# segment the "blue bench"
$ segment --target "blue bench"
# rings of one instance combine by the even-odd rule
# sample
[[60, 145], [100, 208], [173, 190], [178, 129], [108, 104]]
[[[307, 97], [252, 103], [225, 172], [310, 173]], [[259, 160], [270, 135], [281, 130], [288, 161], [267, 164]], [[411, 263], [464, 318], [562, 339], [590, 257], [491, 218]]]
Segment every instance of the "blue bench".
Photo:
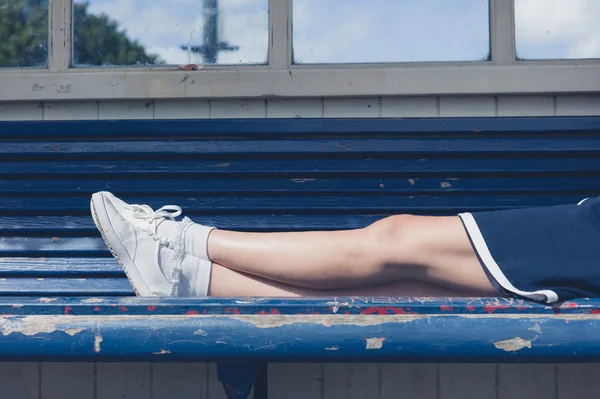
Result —
[[268, 298], [135, 298], [130, 284], [101, 241], [89, 214], [90, 193], [107, 189], [129, 201], [157, 206], [179, 204], [191, 218], [224, 228], [248, 231], [330, 230], [363, 227], [389, 214], [404, 213], [444, 215], [466, 210], [482, 210], [573, 203], [587, 196], [600, 196], [600, 117], [552, 117], [542, 118], [378, 119], [320, 119], [28, 122], [1, 122], [0, 127], [0, 361], [218, 361], [220, 377], [230, 398], [245, 398], [258, 375], [255, 398], [264, 397], [265, 362], [327, 361], [384, 362], [580, 362], [600, 360], [600, 340], [595, 338], [600, 327], [600, 301], [583, 299], [550, 306], [509, 298], [306, 298], [295, 300]]

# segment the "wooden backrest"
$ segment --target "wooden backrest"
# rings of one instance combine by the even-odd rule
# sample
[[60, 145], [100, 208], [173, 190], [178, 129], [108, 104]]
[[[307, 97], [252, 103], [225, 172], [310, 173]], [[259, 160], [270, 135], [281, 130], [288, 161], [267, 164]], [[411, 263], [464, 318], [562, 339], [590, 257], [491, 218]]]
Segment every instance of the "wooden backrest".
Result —
[[109, 190], [130, 202], [159, 207], [166, 204], [180, 205], [193, 220], [222, 228], [248, 231], [325, 230], [361, 227], [387, 215], [401, 213], [444, 215], [469, 210], [485, 210], [573, 203], [585, 197], [600, 194], [600, 117], [552, 117], [544, 118], [366, 119], [316, 119], [149, 121], [0, 122], [0, 295], [46, 296], [133, 295], [131, 287], [99, 237], [89, 213], [89, 198], [94, 191]]

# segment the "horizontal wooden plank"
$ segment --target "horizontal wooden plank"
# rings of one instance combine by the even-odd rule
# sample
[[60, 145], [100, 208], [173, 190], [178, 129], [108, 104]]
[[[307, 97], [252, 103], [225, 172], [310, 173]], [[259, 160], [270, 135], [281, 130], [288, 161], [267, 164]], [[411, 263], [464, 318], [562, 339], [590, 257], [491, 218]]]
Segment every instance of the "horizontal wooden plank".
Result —
[[486, 155], [568, 153], [574, 155], [592, 155], [600, 153], [600, 133], [598, 136], [573, 138], [567, 137], [554, 138], [550, 137], [530, 138], [455, 138], [391, 139], [379, 138], [365, 139], [361, 138], [276, 140], [252, 140], [140, 141], [100, 141], [78, 142], [56, 141], [21, 142], [7, 141], [0, 143], [0, 158], [5, 159], [19, 159], [35, 157], [44, 157], [44, 159], [60, 159], [65, 157], [86, 159], [134, 157], [140, 159], [170, 158], [174, 156], [201, 159], [209, 157], [246, 156], [297, 156], [325, 158], [333, 156], [364, 155], [386, 155], [421, 156], [429, 154], [445, 154], [453, 157], [469, 155]]
[[[566, 204], [579, 202], [583, 197], [600, 195], [600, 187], [597, 189], [575, 194], [547, 195], [482, 195], [410, 196], [373, 195], [369, 196], [296, 196], [290, 195], [268, 196], [245, 196], [147, 197], [142, 198], [125, 196], [121, 198], [130, 203], [147, 204], [154, 208], [166, 205], [180, 205], [190, 215], [222, 214], [227, 213], [243, 214], [312, 213], [331, 213], [346, 214], [353, 212], [362, 214], [377, 213], [423, 213], [445, 211], [469, 211]], [[25, 215], [56, 215], [61, 214], [75, 216], [90, 215], [89, 197], [9, 197], [0, 199], [0, 215], [8, 216]]]
[[356, 178], [344, 177], [306, 178], [272, 178], [258, 179], [254, 178], [170, 179], [158, 182], [153, 179], [127, 179], [115, 180], [108, 180], [53, 179], [43, 180], [0, 180], [0, 195], [88, 196], [97, 191], [110, 191], [119, 195], [125, 194], [141, 196], [146, 195], [163, 195], [167, 192], [190, 196], [208, 194], [242, 195], [250, 193], [265, 193], [342, 194], [355, 193], [359, 195], [366, 194], [442, 195], [446, 192], [465, 194], [492, 193], [520, 193], [524, 194], [563, 193], [570, 191], [580, 192], [600, 188], [600, 176], [581, 177], [573, 176], [566, 177], [560, 176], [532, 178], [528, 177], [498, 177], [492, 179], [488, 177], [466, 177], [456, 178], [428, 177], [404, 178], [384, 177]]
[[258, 160], [181, 160], [178, 156], [168, 160], [124, 160], [82, 160], [36, 161], [24, 162], [0, 160], [0, 173], [3, 179], [29, 179], [36, 180], [61, 178], [105, 180], [118, 179], [156, 179], [225, 178], [279, 177], [306, 178], [330, 176], [373, 177], [395, 176], [411, 178], [423, 176], [454, 177], [480, 175], [490, 176], [505, 175], [544, 176], [548, 174], [600, 174], [600, 164], [597, 157], [581, 157], [517, 158], [508, 156], [503, 158], [491, 157], [464, 158], [374, 159], [319, 159], [285, 160], [268, 159]]
[[0, 295], [5, 296], [115, 296], [132, 296], [134, 293], [130, 283], [126, 278], [23, 278], [5, 278], [3, 276], [0, 280]]
[[93, 298], [83, 297], [55, 297], [49, 300], [43, 297], [32, 296], [20, 298], [16, 307], [14, 298], [0, 297], [0, 314], [25, 316], [37, 314], [58, 315], [64, 314], [64, 308], [68, 306], [72, 315], [228, 315], [360, 315], [367, 316], [366, 320], [388, 315], [429, 315], [566, 315], [596, 315], [600, 309], [600, 299], [596, 298], [572, 300], [552, 306], [527, 300], [514, 298], [474, 297], [441, 297], [433, 298], [411, 297], [312, 297], [290, 298], [252, 297], [245, 298], [201, 297], [138, 297], [132, 296], [120, 298], [97, 296]]
[[109, 257], [110, 253], [101, 238], [97, 237], [18, 237], [11, 236], [7, 237], [0, 237], [0, 253], [2, 257], [45, 257], [49, 256], [54, 257]]
[[68, 277], [114, 277], [121, 278], [125, 277], [123, 270], [118, 264], [114, 258], [77, 258], [73, 257], [65, 258], [14, 258], [0, 257], [0, 276], [5, 277], [55, 277], [59, 276]]
[[0, 355], [4, 361], [44, 361], [53, 360], [86, 361], [150, 361], [166, 362], [178, 360], [187, 361], [302, 362], [439, 362], [441, 358], [446, 362], [597, 362], [600, 358], [600, 342], [596, 336], [600, 323], [598, 315], [510, 315], [484, 314], [467, 317], [456, 315], [380, 315], [366, 318], [362, 315], [156, 315], [71, 316], [42, 314], [29, 316], [3, 316], [1, 326]]
[[[314, 230], [328, 230], [358, 228], [364, 227], [390, 214], [365, 215], [355, 214], [309, 214], [303, 215], [283, 214], [281, 215], [232, 215], [208, 215], [193, 217], [194, 221], [207, 225], [216, 226], [221, 229], [240, 231], [291, 231]], [[99, 234], [91, 216], [23, 216], [19, 217], [5, 216], [0, 216], [0, 236], [10, 235], [14, 236], [25, 235], [50, 236], [57, 235], [61, 237], [66, 236], [95, 236]]]
[[381, 118], [372, 119], [364, 118], [285, 118], [252, 120], [248, 119], [162, 120], [105, 120], [0, 122], [0, 138], [49, 138], [53, 137], [70, 138], [172, 137], [249, 136], [269, 136], [325, 134], [367, 134], [380, 133], [397, 134], [450, 133], [513, 133], [521, 135], [525, 132], [537, 133], [560, 132], [593, 132], [600, 131], [600, 118], [591, 116], [581, 117], [540, 117], [524, 118], [518, 117], [496, 118], [431, 118], [409, 119]]

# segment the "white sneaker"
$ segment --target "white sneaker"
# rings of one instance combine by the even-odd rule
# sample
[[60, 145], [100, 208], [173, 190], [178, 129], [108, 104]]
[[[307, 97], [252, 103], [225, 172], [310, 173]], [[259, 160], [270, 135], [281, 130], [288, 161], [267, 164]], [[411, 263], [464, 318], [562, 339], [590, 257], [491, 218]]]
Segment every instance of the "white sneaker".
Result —
[[[199, 281], [184, 281], [184, 290], [204, 297], [208, 290], [211, 262], [186, 256], [183, 247], [183, 231], [194, 222], [187, 218], [180, 222], [173, 222], [174, 218], [181, 215], [181, 208], [176, 206], [166, 206], [155, 211], [146, 205], [129, 205], [108, 192], [98, 192], [93, 195], [91, 201], [91, 212], [95, 223], [110, 251], [123, 268], [135, 291], [138, 296], [179, 296], [182, 276], [195, 275], [194, 279]], [[188, 287], [191, 282], [202, 287]], [[188, 270], [183, 271], [184, 265]]]

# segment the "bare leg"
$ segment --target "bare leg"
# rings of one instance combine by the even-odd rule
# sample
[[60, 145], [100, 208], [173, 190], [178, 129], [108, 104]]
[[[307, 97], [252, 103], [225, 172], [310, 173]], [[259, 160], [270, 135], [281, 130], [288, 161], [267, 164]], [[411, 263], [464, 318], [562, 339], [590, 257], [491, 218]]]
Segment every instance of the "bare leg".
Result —
[[474, 252], [459, 217], [425, 217], [404, 215], [386, 218], [366, 228], [346, 231], [325, 232], [277, 233], [245, 233], [217, 230], [210, 234], [207, 245], [208, 255], [212, 261], [238, 271], [291, 285], [319, 289], [355, 288], [404, 280], [411, 280], [436, 284], [462, 292], [471, 292], [481, 295], [497, 295], [498, 293], [489, 281]]
[[406, 296], [429, 297], [459, 297], [474, 296], [465, 293], [461, 293], [448, 289], [425, 283], [413, 281], [399, 281], [386, 284], [352, 289], [330, 290], [319, 290], [288, 285], [241, 273], [213, 263], [211, 274], [211, 283], [208, 296], [217, 297], [234, 297], [238, 296], [259, 297], [296, 297], [351, 296]]

